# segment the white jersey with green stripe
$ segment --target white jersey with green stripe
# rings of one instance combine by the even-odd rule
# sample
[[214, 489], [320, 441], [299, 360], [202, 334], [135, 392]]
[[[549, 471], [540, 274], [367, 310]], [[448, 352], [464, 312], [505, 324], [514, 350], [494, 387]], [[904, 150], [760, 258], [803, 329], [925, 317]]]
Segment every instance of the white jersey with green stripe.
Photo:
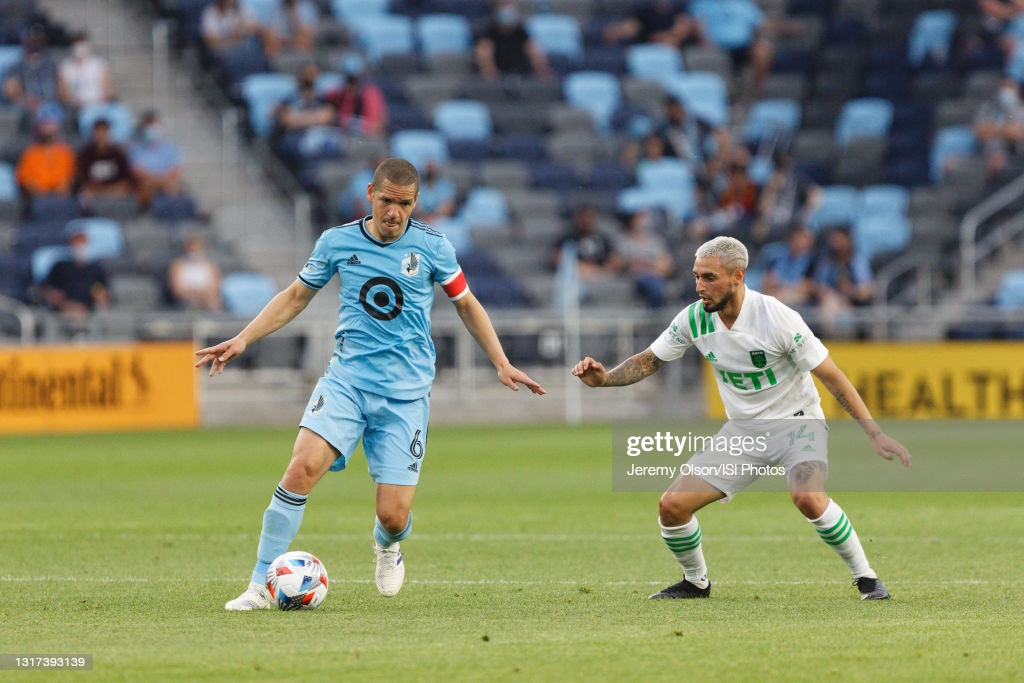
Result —
[[814, 335], [799, 314], [776, 299], [747, 288], [739, 315], [730, 329], [725, 326], [717, 313], [707, 313], [699, 300], [683, 309], [649, 348], [660, 360], [669, 361], [679, 358], [691, 346], [696, 347], [712, 367], [727, 416], [731, 419], [774, 419], [788, 417], [803, 411], [805, 415], [823, 418], [819, 395], [809, 373], [827, 358], [828, 350]]

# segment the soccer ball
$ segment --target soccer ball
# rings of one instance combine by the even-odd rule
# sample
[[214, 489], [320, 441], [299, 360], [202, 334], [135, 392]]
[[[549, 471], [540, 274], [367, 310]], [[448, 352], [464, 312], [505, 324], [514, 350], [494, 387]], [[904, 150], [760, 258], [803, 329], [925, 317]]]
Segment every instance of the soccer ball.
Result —
[[281, 610], [314, 609], [322, 603], [328, 593], [328, 575], [326, 569], [320, 560], [310, 553], [301, 551], [292, 551], [281, 555], [273, 561], [267, 571], [266, 584], [277, 608]]

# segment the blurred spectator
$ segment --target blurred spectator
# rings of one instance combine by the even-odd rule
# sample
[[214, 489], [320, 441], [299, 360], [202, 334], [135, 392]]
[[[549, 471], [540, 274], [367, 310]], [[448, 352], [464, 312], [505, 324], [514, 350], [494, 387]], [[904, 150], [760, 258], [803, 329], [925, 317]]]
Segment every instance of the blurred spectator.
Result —
[[315, 35], [319, 12], [316, 3], [309, 0], [280, 0], [268, 22], [264, 25], [263, 36], [265, 52], [271, 59], [283, 52], [292, 52], [312, 55], [315, 45]]
[[799, 306], [812, 302], [815, 287], [810, 277], [811, 266], [815, 258], [815, 234], [800, 223], [789, 228], [784, 242], [774, 242], [764, 246], [759, 255], [758, 269], [763, 270], [763, 278], [760, 288], [761, 293], [773, 296], [789, 306]]
[[68, 240], [71, 252], [71, 260], [61, 261], [55, 264], [41, 286], [41, 295], [49, 307], [73, 318], [85, 318], [93, 309], [107, 307], [110, 303], [108, 275], [102, 265], [88, 258], [88, 236], [79, 230], [69, 235]]
[[23, 40], [24, 55], [22, 60], [9, 69], [3, 84], [3, 94], [7, 101], [22, 108], [30, 121], [42, 103], [58, 101], [58, 84], [57, 65], [47, 51], [47, 40], [45, 28], [40, 25], [34, 25], [25, 32]]
[[427, 161], [421, 180], [419, 196], [415, 210], [418, 219], [430, 224], [440, 218], [448, 217], [454, 214], [456, 207], [456, 190], [454, 185], [448, 178], [444, 177], [442, 168], [436, 160], [431, 159]]
[[658, 308], [667, 301], [669, 282], [674, 266], [667, 243], [650, 228], [652, 213], [648, 210], [641, 210], [630, 214], [621, 216], [623, 233], [616, 241], [615, 250], [621, 257], [625, 270], [633, 280], [636, 292], [649, 308]]
[[701, 214], [691, 224], [691, 237], [698, 239], [706, 239], [710, 235], [727, 234], [741, 239], [746, 239], [758, 206], [758, 189], [748, 173], [750, 153], [744, 146], [738, 146], [732, 149], [727, 168], [711, 179], [709, 184], [702, 193]]
[[492, 16], [483, 33], [477, 38], [474, 51], [477, 67], [481, 76], [492, 81], [503, 75], [533, 75], [545, 79], [552, 75], [546, 55], [540, 46], [530, 38], [523, 23], [521, 13], [515, 0], [498, 0]]
[[291, 161], [297, 161], [300, 155], [300, 144], [303, 132], [313, 127], [334, 125], [337, 118], [335, 107], [317, 93], [316, 82], [320, 69], [314, 61], [303, 65], [298, 76], [299, 90], [298, 94], [292, 98], [281, 103], [274, 111], [275, 126], [274, 135], [274, 144], [280, 154]]
[[715, 175], [729, 156], [732, 146], [730, 130], [725, 126], [713, 126], [691, 114], [680, 99], [670, 95], [665, 99], [666, 117], [656, 128], [657, 134], [664, 140], [666, 155], [692, 162], [695, 177], [704, 178]]
[[551, 269], [558, 268], [562, 247], [569, 243], [575, 243], [577, 251], [579, 276], [584, 280], [606, 279], [614, 277], [624, 269], [626, 265], [621, 256], [616, 252], [613, 240], [599, 229], [597, 212], [593, 207], [584, 205], [576, 209], [572, 216], [570, 230], [561, 237], [554, 246], [550, 260]]
[[24, 195], [29, 198], [45, 194], [57, 194], [69, 197], [73, 189], [75, 178], [76, 160], [74, 150], [61, 139], [60, 134], [63, 118], [62, 108], [53, 101], [39, 107], [36, 116], [36, 129], [35, 140], [24, 151], [17, 162], [16, 171], [16, 178]]
[[831, 335], [841, 334], [846, 324], [844, 316], [852, 307], [870, 304], [874, 290], [873, 276], [868, 259], [855, 251], [849, 226], [840, 226], [829, 230], [825, 236], [825, 248], [820, 252], [811, 266], [816, 298], [821, 308], [821, 318], [824, 329]]
[[961, 33], [959, 49], [961, 58], [976, 68], [983, 66], [999, 66], [1003, 59], [1012, 55], [1016, 46], [1011, 34], [1006, 31], [1013, 20], [1024, 12], [1024, 0], [977, 0], [978, 11], [976, 17], [970, 14], [960, 19], [966, 25], [961, 27]]
[[185, 254], [173, 260], [168, 269], [168, 287], [175, 304], [190, 310], [219, 311], [223, 309], [223, 302], [221, 296], [221, 272], [219, 267], [206, 253], [204, 240], [197, 234], [188, 234], [184, 240]]
[[254, 15], [245, 7], [240, 5], [239, 0], [213, 0], [203, 10], [201, 17], [201, 34], [204, 46], [211, 53], [221, 58], [227, 50], [251, 46], [252, 41], [258, 38], [260, 31], [260, 25]]
[[728, 51], [734, 68], [737, 72], [749, 65], [753, 72], [753, 93], [758, 92], [769, 71], [774, 58], [775, 48], [770, 36], [775, 30], [790, 30], [790, 23], [780, 23], [777, 27], [772, 25], [761, 8], [752, 0], [717, 0], [716, 4], [719, 9], [711, 16], [713, 20], [702, 26], [711, 42]]
[[177, 144], [167, 136], [156, 111], [151, 110], [144, 113], [140, 119], [135, 139], [129, 148], [128, 157], [140, 205], [144, 208], [148, 207], [155, 195], [180, 196], [185, 192], [182, 183], [182, 163], [180, 150]]
[[95, 121], [90, 139], [79, 151], [77, 159], [78, 181], [78, 194], [85, 202], [94, 197], [126, 197], [132, 194], [134, 190], [132, 174], [127, 154], [122, 146], [112, 141], [110, 137], [110, 123], [102, 118]]
[[996, 178], [1007, 168], [1012, 158], [1019, 158], [1024, 151], [1024, 103], [1021, 96], [1021, 87], [1017, 82], [1009, 78], [1004, 78], [995, 98], [981, 106], [976, 114], [973, 126], [975, 134], [981, 144], [989, 178]]
[[686, 4], [677, 0], [650, 0], [635, 7], [629, 17], [610, 23], [605, 29], [603, 35], [604, 40], [609, 43], [658, 43], [680, 48], [699, 42], [705, 42], [701, 25], [686, 10]]
[[656, 162], [669, 156], [667, 152], [667, 143], [657, 132], [649, 132], [639, 140], [631, 140], [623, 146], [621, 158], [621, 166], [635, 174], [643, 163]]
[[773, 155], [773, 171], [761, 190], [752, 237], [755, 243], [764, 243], [768, 241], [780, 239], [794, 223], [803, 222], [811, 211], [820, 204], [823, 194], [821, 188], [808, 177], [796, 169], [791, 153], [777, 147]]
[[342, 89], [327, 94], [324, 100], [333, 105], [337, 113], [337, 125], [345, 132], [368, 136], [382, 135], [386, 130], [388, 119], [388, 113], [386, 100], [380, 88], [364, 78], [364, 67], [362, 63], [354, 59], [346, 62], [343, 66], [346, 79]]
[[114, 98], [114, 91], [110, 72], [106, 61], [93, 53], [87, 33], [79, 33], [73, 39], [70, 55], [60, 62], [58, 73], [58, 83], [60, 98], [66, 107], [74, 111], [88, 105], [109, 102]]

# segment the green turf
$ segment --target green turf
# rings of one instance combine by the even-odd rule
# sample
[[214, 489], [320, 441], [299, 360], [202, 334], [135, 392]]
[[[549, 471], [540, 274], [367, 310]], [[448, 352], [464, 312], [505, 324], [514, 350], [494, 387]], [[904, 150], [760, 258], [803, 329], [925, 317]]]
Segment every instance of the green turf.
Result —
[[[646, 595], [678, 579], [678, 571], [657, 535], [655, 493], [611, 493], [609, 427], [434, 429], [415, 508], [417, 528], [404, 548], [408, 580], [400, 596], [385, 600], [374, 590], [371, 539], [373, 491], [360, 458], [347, 473], [329, 475], [313, 494], [295, 548], [314, 552], [325, 562], [333, 582], [325, 605], [313, 612], [224, 613], [222, 604], [243, 589], [251, 569], [260, 518], [290, 452], [295, 430], [221, 431], [0, 439], [0, 653], [94, 654], [94, 672], [20, 673], [17, 680], [242, 680], [299, 677], [345, 681], [451, 681], [832, 680], [1015, 680], [1024, 676], [1021, 561], [1024, 533], [1021, 493], [837, 493], [895, 599], [877, 603], [860, 603], [840, 560], [816, 536], [782, 493], [749, 493], [700, 513], [714, 588], [712, 600], [647, 602]], [[934, 451], [959, 449], [956, 423], [898, 424], [893, 434]], [[862, 435], [836, 424], [831, 447], [867, 448]]]

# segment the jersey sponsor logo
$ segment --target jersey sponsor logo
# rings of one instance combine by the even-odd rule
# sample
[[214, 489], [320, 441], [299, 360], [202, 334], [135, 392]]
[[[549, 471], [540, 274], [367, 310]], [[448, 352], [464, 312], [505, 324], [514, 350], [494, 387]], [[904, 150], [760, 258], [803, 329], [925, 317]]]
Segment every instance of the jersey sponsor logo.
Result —
[[731, 386], [742, 391], [757, 391], [777, 384], [777, 379], [771, 367], [764, 370], [755, 372], [732, 372], [720, 369], [716, 370], [720, 377], [723, 383]]
[[669, 334], [673, 341], [680, 344], [686, 344], [685, 340], [681, 336], [679, 333], [679, 327], [677, 323], [673, 323], [670, 327]]
[[761, 350], [754, 350], [749, 353], [752, 362], [755, 368], [762, 369], [767, 366], [767, 360], [765, 351]]
[[409, 277], [415, 277], [419, 273], [420, 257], [414, 252], [410, 252], [408, 256], [403, 259], [401, 265], [402, 273]]
[[356, 254], [352, 254], [346, 262], [347, 265], [361, 265], [361, 262]]
[[717, 362], [718, 360], [714, 353], [715, 352], [709, 352], [705, 357], [708, 361], [713, 362]]
[[367, 280], [362, 287], [359, 294], [359, 301], [366, 313], [375, 319], [383, 321], [388, 321], [397, 317], [402, 311], [404, 304], [404, 295], [402, 289], [395, 281], [387, 277], [379, 276]]

